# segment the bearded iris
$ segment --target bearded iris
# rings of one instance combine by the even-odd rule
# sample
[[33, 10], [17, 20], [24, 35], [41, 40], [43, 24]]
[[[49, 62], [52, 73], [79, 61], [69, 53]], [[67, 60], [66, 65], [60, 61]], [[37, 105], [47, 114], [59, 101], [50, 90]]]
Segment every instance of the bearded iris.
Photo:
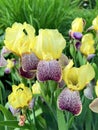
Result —
[[31, 52], [30, 45], [32, 44], [34, 36], [35, 36], [35, 29], [33, 28], [34, 27], [26, 23], [20, 24], [22, 23], [15, 23], [11, 26], [13, 27], [9, 27], [6, 29], [5, 36], [5, 41], [4, 39], [5, 46], [7, 49], [19, 56], [20, 56], [24, 53], [29, 53]]
[[94, 78], [95, 74], [93, 67], [88, 63], [85, 65], [80, 66], [82, 67], [76, 68], [78, 67], [73, 67], [73, 61], [71, 60], [68, 65], [64, 68], [63, 73], [63, 79], [65, 82], [67, 86], [68, 87], [64, 89], [60, 94], [57, 101], [58, 107], [61, 110], [65, 110], [69, 111], [73, 114], [75, 115], [79, 115], [81, 113], [82, 109], [82, 104], [80, 98], [79, 91], [83, 89], [84, 89], [85, 86]]
[[31, 88], [29, 88], [25, 86], [23, 85], [25, 84], [20, 83], [22, 84], [17, 85], [19, 86], [13, 85], [12, 88], [12, 92], [8, 97], [8, 101], [11, 106], [15, 109], [21, 108], [28, 107], [30, 102], [32, 99], [32, 93], [30, 89]]
[[61, 57], [63, 49], [65, 48], [66, 44], [66, 42], [62, 35], [62, 34], [59, 33], [58, 30], [54, 29], [43, 29], [39, 30], [39, 35], [37, 36], [36, 37], [32, 47], [32, 50], [35, 54], [40, 60], [39, 64], [38, 62], [37, 71], [37, 77], [39, 81], [54, 80], [59, 82], [61, 80], [61, 76], [62, 72], [61, 71], [61, 67], [58, 61], [56, 60], [59, 59]]
[[72, 67], [73, 63], [72, 65], [72, 60], [71, 63], [67, 66], [65, 68], [63, 72], [63, 78], [68, 87], [69, 88], [73, 90], [82, 90], [87, 84], [88, 83], [94, 78], [95, 74], [93, 67], [88, 63], [86, 65], [82, 65], [82, 66], [78, 68], [76, 67]]

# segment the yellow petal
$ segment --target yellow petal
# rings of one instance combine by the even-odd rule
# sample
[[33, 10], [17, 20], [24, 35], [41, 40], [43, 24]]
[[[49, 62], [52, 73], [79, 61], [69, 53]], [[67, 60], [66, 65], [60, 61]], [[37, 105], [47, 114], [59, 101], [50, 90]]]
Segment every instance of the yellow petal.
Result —
[[29, 53], [30, 51], [30, 44], [34, 43], [33, 42], [33, 39], [35, 34], [33, 33], [35, 33], [35, 29], [30, 25], [26, 23], [23, 24], [19, 23], [15, 23], [11, 26], [13, 27], [8, 27], [6, 30], [4, 44], [5, 42], [5, 47], [9, 50], [16, 54], [20, 56], [24, 53]]
[[86, 44], [84, 43], [88, 44], [93, 45], [94, 43], [93, 35], [90, 33], [86, 34], [82, 37], [82, 44]]
[[80, 67], [79, 74], [79, 86], [82, 86], [79, 88], [83, 89], [95, 76], [95, 73], [93, 68], [88, 62], [87, 64]]
[[67, 65], [63, 71], [63, 79], [67, 85], [67, 87], [73, 90], [82, 90], [87, 84], [88, 83], [94, 78], [95, 74], [93, 67], [89, 64], [85, 64], [87, 65], [83, 65], [79, 68], [74, 67], [68, 68]]
[[32, 99], [32, 93], [30, 89], [31, 88], [29, 88], [25, 86], [23, 85], [25, 84], [19, 84], [18, 86], [14, 85], [11, 87], [13, 87], [13, 91], [8, 97], [8, 101], [11, 106], [16, 109], [16, 108], [20, 108], [27, 107], [29, 103]]
[[42, 60], [49, 60], [56, 59], [60, 58], [61, 55], [64, 48], [65, 48], [66, 42], [62, 35], [62, 34], [59, 33], [58, 30], [54, 29], [40, 29], [39, 32], [39, 34], [36, 38], [33, 45], [35, 46], [32, 47], [33, 53], [34, 51], [36, 55]]
[[81, 18], [77, 18], [73, 20], [75, 21], [72, 22], [72, 31], [75, 32], [82, 32], [83, 30], [83, 19]]
[[88, 56], [90, 54], [94, 54], [95, 53], [94, 42], [93, 35], [91, 34], [85, 34], [82, 39], [82, 44], [81, 42], [80, 50], [84, 55]]
[[92, 22], [93, 27], [97, 32], [98, 30], [98, 15]]

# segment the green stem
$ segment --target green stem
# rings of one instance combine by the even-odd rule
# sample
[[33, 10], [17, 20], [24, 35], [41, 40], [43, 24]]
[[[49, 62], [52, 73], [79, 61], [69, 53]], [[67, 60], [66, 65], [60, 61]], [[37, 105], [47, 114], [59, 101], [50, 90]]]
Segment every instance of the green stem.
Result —
[[58, 129], [61, 130], [68, 130], [68, 124], [65, 120], [64, 114], [63, 111], [62, 111], [57, 108], [57, 113], [58, 125]]

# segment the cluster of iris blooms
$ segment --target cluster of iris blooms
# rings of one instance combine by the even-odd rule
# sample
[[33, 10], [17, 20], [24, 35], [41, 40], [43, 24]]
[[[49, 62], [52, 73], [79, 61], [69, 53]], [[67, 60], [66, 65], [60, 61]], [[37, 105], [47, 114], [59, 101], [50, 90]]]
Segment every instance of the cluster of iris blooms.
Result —
[[[12, 88], [12, 92], [8, 97], [8, 99], [9, 107], [11, 111], [15, 116], [18, 112], [20, 116], [19, 125], [23, 126], [26, 120], [26, 117], [24, 111], [25, 109], [29, 109], [29, 110], [33, 109], [34, 103], [34, 95], [37, 95], [36, 94], [41, 96], [42, 92], [42, 88], [41, 84], [48, 81], [54, 81], [58, 84], [56, 88], [57, 89], [62, 89], [62, 90], [58, 96], [57, 101], [57, 105], [58, 109], [65, 111], [66, 110], [70, 112], [75, 115], [79, 115], [81, 113], [82, 109], [82, 104], [80, 95], [80, 91], [84, 90], [84, 95], [89, 98], [92, 98], [92, 91], [94, 90], [94, 86], [91, 83], [95, 76], [95, 72], [92, 66], [89, 61], [89, 60], [95, 56], [95, 53], [96, 49], [94, 46], [95, 42], [93, 36], [93, 34], [89, 33], [83, 34], [83, 31], [85, 27], [85, 21], [81, 18], [76, 18], [72, 23], [71, 28], [69, 32], [69, 34], [76, 50], [81, 52], [85, 56], [87, 60], [85, 64], [80, 66], [81, 67], [76, 67], [74, 64], [73, 59], [69, 59], [64, 53], [63, 55], [63, 51], [66, 47], [67, 42], [66, 41], [61, 33], [56, 29], [40, 29], [38, 35], [35, 35], [35, 31], [34, 27], [29, 24], [25, 23], [21, 24], [22, 23], [15, 23], [10, 27], [7, 28], [5, 34], [4, 46], [1, 52], [0, 59], [0, 67], [5, 66], [5, 71], [6, 73], [10, 73], [12, 68], [18, 64], [18, 74], [27, 79], [34, 80], [35, 82], [36, 83], [32, 83], [32, 87], [25, 86], [23, 82], [18, 85], [13, 85]], [[92, 25], [88, 30], [94, 29], [97, 34], [98, 28], [98, 16], [93, 20]], [[12, 54], [17, 56], [18, 57], [18, 61], [17, 62], [13, 59], [9, 60], [11, 59], [6, 60], [4, 57], [6, 53], [12, 53]], [[97, 97], [90, 105], [91, 110], [96, 111]], [[97, 96], [98, 94], [98, 81], [96, 81], [95, 90]]]

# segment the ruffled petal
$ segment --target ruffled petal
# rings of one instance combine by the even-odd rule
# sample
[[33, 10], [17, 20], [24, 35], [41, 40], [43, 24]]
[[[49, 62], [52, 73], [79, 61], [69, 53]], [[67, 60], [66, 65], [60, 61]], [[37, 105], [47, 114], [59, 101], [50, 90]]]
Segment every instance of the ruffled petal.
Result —
[[40, 29], [39, 32], [39, 34], [36, 38], [32, 47], [32, 51], [40, 58], [38, 59], [44, 60], [48, 60], [59, 59], [60, 55], [61, 57], [62, 52], [66, 45], [66, 42], [61, 33], [57, 32], [59, 31], [55, 29]]
[[25, 71], [36, 70], [37, 68], [37, 67], [39, 60], [34, 53], [30, 53], [32, 54], [23, 54], [21, 58], [21, 63], [22, 61], [21, 65], [22, 63], [22, 69]]
[[6, 30], [4, 43], [5, 43], [6, 48], [17, 55], [21, 56], [23, 53], [29, 53], [31, 51], [30, 46], [33, 42], [33, 39], [35, 35], [35, 29], [33, 28], [34, 27], [26, 23], [23, 24], [19, 23], [15, 23], [11, 26], [13, 27], [8, 27]]
[[73, 91], [67, 88], [65, 88], [60, 94], [58, 98], [57, 103], [59, 109], [64, 111], [65, 110], [69, 111], [70, 112], [75, 115], [79, 115], [81, 113], [82, 109], [82, 104], [80, 99], [79, 92], [77, 91]]
[[29, 79], [33, 79], [36, 75], [36, 71], [25, 71], [21, 68], [23, 67], [20, 67], [19, 72], [20, 75], [25, 78]]
[[52, 61], [40, 61], [37, 68], [37, 79], [41, 81], [52, 80], [59, 82], [61, 81], [62, 74], [60, 65], [59, 65], [58, 61], [54, 60], [50, 60]]

